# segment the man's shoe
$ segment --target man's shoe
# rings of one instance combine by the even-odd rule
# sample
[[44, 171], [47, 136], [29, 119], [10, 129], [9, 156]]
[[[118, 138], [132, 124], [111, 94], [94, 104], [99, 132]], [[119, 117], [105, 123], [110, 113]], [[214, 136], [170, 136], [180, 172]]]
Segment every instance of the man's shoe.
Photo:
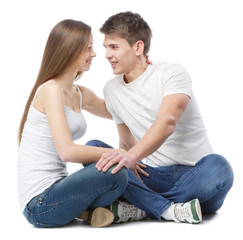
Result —
[[174, 209], [175, 221], [178, 222], [184, 222], [188, 223], [195, 224], [202, 222], [202, 216], [200, 204], [198, 199], [195, 199], [185, 203], [181, 203], [175, 204]]
[[121, 200], [117, 200], [110, 205], [110, 209], [113, 213], [115, 218], [114, 221], [116, 223], [122, 223], [126, 222], [142, 220], [142, 219], [146, 218], [146, 213], [140, 209], [136, 208], [135, 206], [130, 203], [126, 201]]
[[96, 227], [96, 228], [109, 226], [114, 220], [114, 215], [110, 210], [106, 208], [99, 207], [94, 210], [93, 211], [89, 210], [84, 211], [78, 218], [78, 219], [82, 219], [90, 223], [92, 225], [90, 226]]

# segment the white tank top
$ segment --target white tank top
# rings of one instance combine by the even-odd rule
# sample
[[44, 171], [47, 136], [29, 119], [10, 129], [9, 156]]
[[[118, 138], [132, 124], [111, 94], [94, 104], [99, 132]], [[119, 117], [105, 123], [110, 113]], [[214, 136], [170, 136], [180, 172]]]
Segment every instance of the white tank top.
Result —
[[[29, 110], [27, 118], [24, 127], [18, 153], [18, 186], [19, 200], [21, 211], [23, 211], [26, 204], [33, 198], [58, 181], [59, 181], [68, 175], [66, 163], [60, 159], [55, 146], [53, 140], [49, 127], [46, 115], [40, 112], [33, 107], [33, 103], [40, 88], [39, 88], [36, 93]], [[76, 86], [80, 95], [80, 113], [75, 112], [65, 105], [65, 112], [66, 118], [72, 137], [73, 141], [77, 140], [83, 136], [87, 128], [86, 122], [81, 110], [82, 102], [82, 96], [78, 86]]]

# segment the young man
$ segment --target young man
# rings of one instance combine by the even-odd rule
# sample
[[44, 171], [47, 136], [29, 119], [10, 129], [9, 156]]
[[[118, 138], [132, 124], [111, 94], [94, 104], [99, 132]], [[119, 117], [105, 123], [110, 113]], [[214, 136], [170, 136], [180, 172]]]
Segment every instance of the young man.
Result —
[[[169, 63], [159, 63], [148, 65], [146, 61], [146, 56], [149, 50], [152, 33], [150, 28], [140, 15], [129, 12], [123, 12], [110, 17], [104, 24], [100, 30], [105, 34], [104, 45], [106, 49], [106, 57], [110, 63], [116, 76], [105, 85], [104, 92], [106, 104], [116, 123], [120, 139], [120, 148], [127, 150], [123, 152], [112, 152], [104, 154], [96, 166], [98, 170], [107, 171], [114, 163], [118, 165], [112, 170], [114, 174], [124, 166], [129, 169], [129, 183], [123, 197], [139, 208], [143, 210], [151, 217], [179, 222], [198, 223], [202, 221], [201, 210], [203, 214], [216, 212], [222, 205], [225, 198], [233, 183], [233, 171], [226, 159], [220, 155], [214, 154], [208, 139], [206, 130], [191, 88], [191, 79], [184, 67], [179, 64]], [[146, 159], [146, 167], [139, 162]]]

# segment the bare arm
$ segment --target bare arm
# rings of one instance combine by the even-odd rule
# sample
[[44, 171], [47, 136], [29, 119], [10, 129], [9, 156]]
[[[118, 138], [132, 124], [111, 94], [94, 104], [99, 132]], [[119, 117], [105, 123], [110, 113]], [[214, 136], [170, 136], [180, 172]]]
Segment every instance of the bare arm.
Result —
[[96, 96], [90, 89], [83, 87], [79, 86], [80, 89], [82, 94], [82, 108], [87, 111], [97, 116], [109, 119], [113, 119], [111, 115], [106, 108], [105, 101], [102, 99]]
[[63, 161], [83, 163], [91, 163], [99, 160], [102, 154], [106, 152], [111, 151], [110, 149], [87, 146], [75, 144], [72, 139], [68, 125], [65, 117], [64, 106], [64, 99], [63, 95], [62, 90], [58, 84], [54, 81], [51, 81], [44, 86], [43, 86], [39, 92], [37, 101], [41, 107], [43, 112], [47, 116], [48, 122], [53, 139], [55, 145], [58, 153], [60, 157]]
[[119, 136], [119, 148], [121, 149], [125, 149], [126, 151], [130, 150], [133, 146], [137, 144], [137, 142], [134, 137], [131, 133], [128, 127], [123, 123], [124, 124], [118, 124], [117, 127], [118, 132]]
[[[125, 166], [128, 168], [135, 169], [136, 163], [145, 158], [157, 150], [174, 131], [176, 125], [186, 108], [190, 100], [190, 97], [184, 94], [174, 94], [164, 97], [157, 115], [157, 118], [140, 142], [135, 145], [126, 153], [117, 153], [115, 157], [111, 159], [107, 157], [102, 157], [97, 164], [98, 171], [99, 170], [107, 171], [110, 167], [116, 163], [119, 165], [114, 169], [113, 169], [112, 173], [116, 173], [121, 167]], [[110, 154], [104, 154], [105, 156]]]
[[157, 150], [174, 131], [177, 123], [185, 110], [190, 100], [190, 97], [184, 94], [173, 94], [165, 97], [161, 104], [156, 120], [151, 127], [147, 132], [140, 142], [129, 151], [129, 156], [136, 162], [148, 156]]

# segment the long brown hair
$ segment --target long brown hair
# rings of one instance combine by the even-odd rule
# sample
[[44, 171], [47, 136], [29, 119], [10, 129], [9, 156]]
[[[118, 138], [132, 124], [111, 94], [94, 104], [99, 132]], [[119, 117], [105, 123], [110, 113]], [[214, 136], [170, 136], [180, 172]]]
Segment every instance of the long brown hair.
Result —
[[[44, 52], [39, 72], [35, 83], [33, 87], [27, 102], [25, 108], [20, 125], [19, 130], [18, 140], [19, 145], [22, 137], [22, 133], [27, 117], [28, 112], [32, 101], [39, 86], [51, 79], [58, 77], [75, 64], [77, 59], [86, 52], [90, 41], [91, 33], [91, 27], [82, 22], [68, 19], [60, 22], [53, 28], [48, 38]], [[80, 71], [77, 76], [81, 74]]]

